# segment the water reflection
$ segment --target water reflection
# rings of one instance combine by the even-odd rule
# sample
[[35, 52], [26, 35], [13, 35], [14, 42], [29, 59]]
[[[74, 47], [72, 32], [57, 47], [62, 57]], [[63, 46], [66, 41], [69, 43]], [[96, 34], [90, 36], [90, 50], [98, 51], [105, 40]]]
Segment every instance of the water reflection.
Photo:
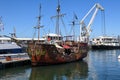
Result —
[[85, 80], [120, 80], [120, 63], [118, 57], [119, 54], [120, 56], [120, 50], [98, 50], [94, 51], [89, 51], [88, 55], [85, 60], [87, 61], [85, 63], [84, 61], [76, 62], [72, 63], [64, 64], [49, 66], [43, 66], [37, 67], [25, 66], [13, 68], [6, 69], [4, 70], [0, 70], [0, 80], [82, 80], [80, 79]]
[[72, 80], [76, 79], [74, 80], [79, 79], [83, 79], [87, 78], [88, 74], [88, 66], [86, 62], [80, 61], [82, 62], [78, 62], [66, 64], [59, 65], [49, 66], [35, 67], [33, 67], [31, 73], [30, 80]]
[[30, 66], [24, 66], [20, 67], [12, 68], [1, 70], [0, 71], [0, 80], [29, 80], [30, 75], [31, 71], [31, 70]]
[[120, 50], [97, 50], [95, 51], [90, 51], [88, 55], [89, 56], [88, 59], [88, 66], [89, 74], [88, 79], [93, 80], [119, 80], [120, 78], [119, 79], [120, 73], [120, 63], [118, 62], [118, 58], [117, 58], [120, 52]]

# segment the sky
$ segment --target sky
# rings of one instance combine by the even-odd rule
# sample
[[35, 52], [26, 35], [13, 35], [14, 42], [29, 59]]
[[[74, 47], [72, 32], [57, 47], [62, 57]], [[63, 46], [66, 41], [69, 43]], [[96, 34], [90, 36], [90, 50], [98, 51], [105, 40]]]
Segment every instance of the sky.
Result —
[[[40, 36], [44, 35], [48, 33], [54, 33], [55, 31], [56, 20], [55, 18], [51, 19], [51, 17], [56, 15], [56, 9], [58, 2], [58, 0], [0, 0], [0, 16], [2, 16], [2, 21], [4, 24], [4, 30], [2, 31], [0, 31], [0, 34], [8, 35], [14, 31], [15, 28], [17, 37], [33, 37], [35, 30], [34, 28], [37, 24], [37, 17], [39, 14], [39, 6], [41, 3], [41, 14], [42, 16], [40, 24], [44, 26], [44, 27], [40, 29]], [[62, 18], [64, 22], [64, 24], [63, 25], [61, 21], [60, 24], [60, 30], [62, 35], [71, 34], [72, 34], [72, 32], [70, 33], [71, 28], [72, 26], [70, 24], [73, 19], [74, 13], [77, 15], [78, 19], [77, 21], [80, 22], [82, 19], [93, 6], [95, 3], [99, 3], [105, 10], [105, 25], [106, 35], [111, 36], [116, 36], [120, 35], [120, 21], [120, 0], [60, 0], [61, 14], [67, 14], [63, 17]], [[96, 37], [102, 35], [103, 29], [103, 24], [102, 20], [103, 20], [101, 13], [101, 11], [99, 10], [91, 27], [92, 31], [90, 37]], [[75, 28], [75, 32], [76, 36], [79, 36], [80, 32], [80, 25], [76, 24], [74, 28]], [[86, 18], [86, 25], [87, 25], [94, 11]], [[37, 37], [37, 34], [36, 35]]]

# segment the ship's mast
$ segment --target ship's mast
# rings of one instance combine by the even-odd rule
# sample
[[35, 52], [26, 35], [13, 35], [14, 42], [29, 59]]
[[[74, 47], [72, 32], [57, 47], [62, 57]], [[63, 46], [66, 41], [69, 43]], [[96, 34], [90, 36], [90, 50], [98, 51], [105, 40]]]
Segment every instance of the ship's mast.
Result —
[[56, 11], [57, 11], [57, 15], [55, 16], [50, 17], [52, 18], [56, 18], [56, 26], [55, 33], [59, 35], [60, 34], [60, 30], [59, 23], [60, 17], [62, 17], [66, 14], [60, 14], [60, 1], [58, 0], [58, 5]]
[[34, 28], [37, 29], [38, 29], [38, 40], [39, 42], [40, 34], [40, 28], [44, 27], [40, 25], [41, 17], [41, 5], [40, 3], [39, 12], [39, 16], [37, 17], [38, 19], [38, 23], [36, 27]]
[[78, 18], [76, 14], [74, 13], [73, 19], [70, 25], [72, 25], [71, 29], [69, 33], [70, 34], [71, 34], [73, 30], [73, 39], [75, 42], [75, 35], [76, 37], [75, 32], [75, 25], [79, 25], [79, 23], [75, 23], [78, 21]]
[[59, 0], [58, 1], [58, 6], [56, 10], [57, 10], [57, 14], [56, 18], [57, 16], [56, 25], [56, 34], [59, 34], [59, 21], [60, 9], [60, 5]]

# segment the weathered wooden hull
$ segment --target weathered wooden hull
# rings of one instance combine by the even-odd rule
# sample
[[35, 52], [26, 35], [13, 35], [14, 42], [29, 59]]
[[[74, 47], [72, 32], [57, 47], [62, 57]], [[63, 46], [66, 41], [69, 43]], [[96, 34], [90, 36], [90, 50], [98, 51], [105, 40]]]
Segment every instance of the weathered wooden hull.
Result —
[[80, 43], [76, 45], [72, 46], [72, 48], [68, 49], [60, 49], [56, 48], [56, 46], [52, 44], [36, 44], [36, 46], [33, 46], [32, 42], [30, 45], [29, 43], [29, 53], [31, 53], [31, 58], [32, 66], [45, 65], [58, 64], [71, 62], [81, 60], [85, 57], [87, 56], [88, 47], [86, 43]]

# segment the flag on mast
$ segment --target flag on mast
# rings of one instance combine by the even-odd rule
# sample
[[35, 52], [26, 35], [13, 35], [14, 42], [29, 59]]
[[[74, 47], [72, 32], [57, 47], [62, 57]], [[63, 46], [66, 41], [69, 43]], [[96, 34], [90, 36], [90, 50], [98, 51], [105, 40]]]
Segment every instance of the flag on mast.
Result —
[[76, 14], [74, 12], [74, 16], [77, 21], [78, 19], [78, 18]]

